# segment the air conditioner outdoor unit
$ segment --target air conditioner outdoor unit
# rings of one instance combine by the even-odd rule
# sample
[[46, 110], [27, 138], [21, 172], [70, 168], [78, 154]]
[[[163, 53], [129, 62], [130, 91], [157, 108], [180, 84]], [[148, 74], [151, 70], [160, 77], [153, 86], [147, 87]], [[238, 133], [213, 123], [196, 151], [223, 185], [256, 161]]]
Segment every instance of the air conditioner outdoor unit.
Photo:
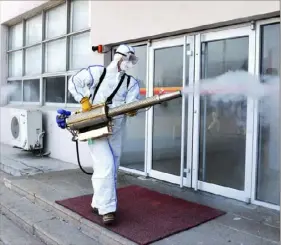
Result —
[[38, 150], [43, 148], [43, 137], [44, 133], [42, 129], [42, 112], [39, 110], [12, 109], [11, 112], [10, 122], [11, 142], [12, 145], [17, 147], [28, 151], [31, 150]]

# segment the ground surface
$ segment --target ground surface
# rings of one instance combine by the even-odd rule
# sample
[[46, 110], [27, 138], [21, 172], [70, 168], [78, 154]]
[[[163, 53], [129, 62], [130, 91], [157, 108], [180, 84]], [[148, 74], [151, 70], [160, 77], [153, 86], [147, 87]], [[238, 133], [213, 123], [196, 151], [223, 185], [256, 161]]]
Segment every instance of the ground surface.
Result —
[[[154, 243], [154, 245], [224, 245], [228, 244], [239, 245], [275, 245], [279, 244], [280, 238], [280, 225], [279, 212], [254, 205], [250, 205], [229, 199], [201, 192], [195, 192], [189, 189], [180, 189], [178, 186], [146, 178], [134, 176], [124, 173], [120, 173], [118, 181], [119, 187], [134, 184], [149, 188], [162, 193], [168, 194], [215, 208], [217, 208], [227, 212], [227, 214], [209, 222]], [[1, 183], [1, 205], [5, 206], [14, 213], [15, 209], [20, 214], [27, 217], [28, 213], [36, 211], [38, 217], [34, 222], [32, 228], [41, 232], [50, 232], [49, 236], [53, 236], [57, 239], [65, 233], [69, 234], [72, 233], [71, 241], [80, 236], [82, 240], [79, 244], [107, 244], [102, 235], [94, 242], [87, 237], [74, 227], [66, 226], [64, 221], [59, 219], [56, 215], [52, 214], [55, 200], [73, 197], [80, 195], [92, 193], [91, 180], [91, 176], [85, 174], [75, 167], [71, 169], [65, 170], [66, 169], [47, 171], [43, 173], [20, 176], [9, 176], [1, 172], [0, 178], [7, 178], [6, 186], [11, 187], [11, 190], [5, 187]], [[13, 196], [13, 187], [27, 194], [23, 199], [22, 204], [17, 201], [18, 196]], [[42, 210], [36, 203], [36, 199], [48, 204], [48, 209]], [[13, 155], [9, 155], [9, 168], [11, 169], [13, 165]], [[1, 164], [7, 164], [5, 154], [1, 154]], [[53, 159], [45, 158], [44, 160], [45, 164], [52, 164]], [[50, 229], [55, 226], [60, 227], [61, 231]], [[76, 243], [66, 242], [60, 244], [74, 244]], [[28, 199], [32, 200], [32, 203], [28, 203]], [[62, 162], [57, 163], [61, 166]], [[10, 222], [4, 219], [4, 222]], [[103, 232], [103, 228], [99, 231]]]

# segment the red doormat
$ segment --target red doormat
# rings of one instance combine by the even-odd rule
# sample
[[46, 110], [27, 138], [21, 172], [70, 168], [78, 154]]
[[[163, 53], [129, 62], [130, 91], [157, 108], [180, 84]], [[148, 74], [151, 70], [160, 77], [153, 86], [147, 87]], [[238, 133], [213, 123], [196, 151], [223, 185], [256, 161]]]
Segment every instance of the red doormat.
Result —
[[[174, 234], [191, 228], [213, 219], [226, 213], [209, 207], [208, 207], [163, 194], [144, 188], [134, 185], [118, 189], [118, 210], [116, 224], [106, 228], [130, 240], [142, 245], [148, 244]], [[96, 214], [93, 214], [90, 206], [92, 197], [92, 195], [86, 195], [55, 202], [69, 209], [87, 219], [102, 226], [101, 217]]]

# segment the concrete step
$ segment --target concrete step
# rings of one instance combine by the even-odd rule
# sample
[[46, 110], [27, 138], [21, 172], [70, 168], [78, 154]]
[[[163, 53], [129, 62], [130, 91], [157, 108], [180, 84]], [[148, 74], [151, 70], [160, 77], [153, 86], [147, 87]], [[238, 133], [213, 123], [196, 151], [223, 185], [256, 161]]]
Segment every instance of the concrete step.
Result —
[[[31, 223], [28, 228], [39, 228], [39, 233], [44, 234], [45, 229], [52, 237], [52, 232], [56, 233], [59, 228], [61, 223], [65, 225], [68, 227], [63, 229], [75, 229], [72, 231], [67, 231], [66, 235], [71, 233], [74, 237], [75, 231], [79, 230], [82, 233], [93, 239], [91, 244], [116, 245], [134, 245], [137, 244], [111, 231], [92, 222], [54, 202], [56, 200], [66, 198], [50, 186], [40, 183], [33, 179], [28, 179], [28, 188], [20, 184], [22, 180], [18, 179], [14, 181], [10, 179], [4, 178], [5, 189], [10, 192], [20, 197], [23, 201], [33, 205], [33, 213], [35, 208], [39, 212], [44, 211], [43, 215], [52, 214], [54, 217], [47, 216], [44, 223], [37, 221], [35, 224]], [[54, 231], [48, 231], [51, 227], [47, 224], [51, 222], [56, 227]], [[73, 238], [71, 241], [77, 240], [79, 243], [70, 243], [73, 244], [82, 244], [78, 238], [78, 240]], [[77, 196], [82, 193], [79, 188], [77, 191]], [[75, 188], [71, 190], [71, 194], [73, 195]], [[94, 240], [98, 243], [93, 243]], [[19, 205], [22, 206], [23, 202]], [[22, 215], [18, 214], [21, 218]], [[32, 212], [31, 208], [30, 212]]]
[[29, 172], [25, 170], [25, 166], [22, 164], [20, 162], [9, 159], [3, 156], [1, 156], [0, 161], [0, 170], [11, 175], [16, 176], [21, 176], [28, 175], [29, 173]]
[[[18, 194], [7, 188], [1, 188], [1, 195], [0, 197], [1, 201], [0, 205], [2, 213], [8, 218], [18, 225], [27, 232], [31, 235], [35, 236], [41, 240], [46, 244], [51, 245], [75, 245], [79, 244], [88, 245], [100, 245], [100, 243], [87, 235], [81, 231], [79, 226], [76, 226], [70, 223], [58, 216], [50, 210], [45, 209], [35, 204], [25, 197]], [[1, 241], [5, 244], [4, 240]], [[22, 242], [17, 244], [23, 244]]]
[[21, 149], [12, 147], [8, 145], [0, 143], [0, 149], [1, 153], [0, 158], [0, 170], [11, 175], [16, 176], [21, 176], [34, 175], [40, 173], [44, 173], [64, 170], [67, 169], [77, 169], [78, 167], [77, 165], [50, 158], [46, 156], [36, 156], [29, 151], [25, 151]]
[[0, 221], [1, 219], [0, 225], [1, 229], [0, 238], [0, 245], [2, 244], [7, 245], [20, 245], [18, 244], [25, 245], [42, 245], [46, 244], [33, 235], [31, 235], [17, 225], [9, 219], [4, 215], [0, 213]]

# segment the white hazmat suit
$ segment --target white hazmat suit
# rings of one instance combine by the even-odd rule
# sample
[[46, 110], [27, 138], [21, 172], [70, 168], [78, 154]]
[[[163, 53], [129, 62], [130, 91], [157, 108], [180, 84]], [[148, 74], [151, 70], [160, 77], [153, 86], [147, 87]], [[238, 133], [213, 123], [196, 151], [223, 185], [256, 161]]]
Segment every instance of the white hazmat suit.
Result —
[[[137, 63], [137, 59], [134, 55], [134, 49], [126, 45], [120, 45], [116, 52], [113, 60], [106, 69], [106, 74], [93, 100], [93, 95], [97, 85], [104, 71], [105, 67], [97, 65], [89, 67], [81, 70], [70, 78], [68, 88], [69, 91], [77, 102], [81, 102], [82, 98], [89, 97], [92, 104], [104, 103], [116, 88], [122, 76], [126, 74], [123, 83], [113, 98], [112, 103], [108, 106], [111, 108], [138, 100], [140, 91], [138, 82], [132, 77], [127, 75], [125, 71]], [[93, 166], [92, 185], [94, 190], [94, 194], [92, 200], [92, 208], [98, 209], [99, 214], [103, 215], [116, 212], [117, 206], [116, 186], [117, 184], [117, 172], [119, 167], [122, 147], [122, 134], [126, 119], [126, 116], [118, 116], [113, 122], [113, 133], [110, 137], [101, 139], [89, 140], [88, 144], [93, 162]], [[134, 61], [130, 61], [130, 55], [132, 55]], [[121, 58], [124, 60], [120, 63]]]

